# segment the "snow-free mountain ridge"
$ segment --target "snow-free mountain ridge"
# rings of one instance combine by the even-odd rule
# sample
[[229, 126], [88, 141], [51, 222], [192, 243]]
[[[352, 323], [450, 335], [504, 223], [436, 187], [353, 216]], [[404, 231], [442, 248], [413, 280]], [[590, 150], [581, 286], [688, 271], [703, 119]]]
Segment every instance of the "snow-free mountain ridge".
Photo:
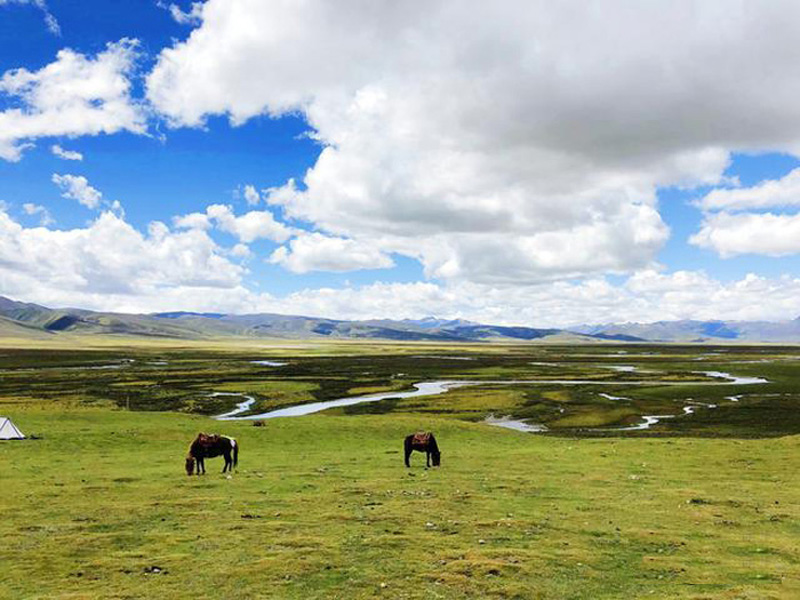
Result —
[[568, 329], [489, 325], [460, 319], [440, 319], [433, 317], [400, 320], [382, 319], [355, 321], [264, 313], [243, 315], [178, 311], [147, 314], [129, 314], [66, 308], [58, 309], [17, 301], [0, 296], [0, 337], [45, 339], [65, 334], [82, 335], [104, 334], [185, 339], [206, 339], [224, 337], [306, 339], [366, 339], [408, 341], [472, 342], [508, 341], [589, 342], [611, 341], [618, 342], [684, 342], [699, 343], [762, 342], [791, 343], [800, 342], [800, 319], [778, 322], [754, 321], [697, 321], [691, 320], [595, 325], [585, 325]]

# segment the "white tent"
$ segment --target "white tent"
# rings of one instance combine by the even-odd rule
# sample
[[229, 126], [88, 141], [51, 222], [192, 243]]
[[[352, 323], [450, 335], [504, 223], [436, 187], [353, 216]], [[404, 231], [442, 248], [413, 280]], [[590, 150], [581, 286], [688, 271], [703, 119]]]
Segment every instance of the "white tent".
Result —
[[25, 439], [24, 435], [13, 423], [9, 418], [4, 417], [0, 417], [0, 440]]

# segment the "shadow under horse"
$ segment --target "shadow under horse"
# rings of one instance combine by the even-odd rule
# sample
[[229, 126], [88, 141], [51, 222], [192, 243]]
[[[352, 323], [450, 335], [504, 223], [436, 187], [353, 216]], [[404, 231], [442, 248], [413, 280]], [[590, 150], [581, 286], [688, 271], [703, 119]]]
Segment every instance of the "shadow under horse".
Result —
[[190, 446], [185, 465], [187, 475], [192, 475], [196, 469], [197, 474], [205, 474], [204, 458], [212, 458], [220, 455], [224, 457], [225, 463], [222, 472], [231, 471], [238, 465], [239, 444], [235, 439], [215, 434], [199, 433]]
[[430, 467], [432, 462], [435, 467], [440, 466], [441, 454], [434, 435], [430, 432], [419, 432], [406, 437], [404, 442], [405, 456], [405, 466], [410, 468], [410, 457], [413, 451], [426, 452], [426, 466]]

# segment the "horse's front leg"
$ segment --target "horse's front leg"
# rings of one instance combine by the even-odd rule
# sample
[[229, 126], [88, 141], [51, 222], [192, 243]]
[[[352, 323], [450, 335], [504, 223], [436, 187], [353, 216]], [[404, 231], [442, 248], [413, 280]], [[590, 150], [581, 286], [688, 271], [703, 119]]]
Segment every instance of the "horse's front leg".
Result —
[[426, 451], [426, 467], [428, 467], [428, 469], [431, 465], [431, 455], [430, 451]]

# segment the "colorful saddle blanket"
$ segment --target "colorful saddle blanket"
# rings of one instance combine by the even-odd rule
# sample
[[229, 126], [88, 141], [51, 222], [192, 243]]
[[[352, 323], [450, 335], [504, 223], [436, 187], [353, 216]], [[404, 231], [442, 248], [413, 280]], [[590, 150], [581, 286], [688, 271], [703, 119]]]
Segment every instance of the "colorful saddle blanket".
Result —
[[427, 446], [431, 436], [430, 432], [418, 432], [415, 433], [412, 441], [413, 445], [418, 446]]
[[211, 446], [215, 444], [220, 440], [220, 436], [216, 434], [208, 434], [200, 433], [198, 437], [199, 443], [204, 446]]

